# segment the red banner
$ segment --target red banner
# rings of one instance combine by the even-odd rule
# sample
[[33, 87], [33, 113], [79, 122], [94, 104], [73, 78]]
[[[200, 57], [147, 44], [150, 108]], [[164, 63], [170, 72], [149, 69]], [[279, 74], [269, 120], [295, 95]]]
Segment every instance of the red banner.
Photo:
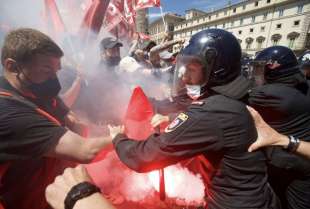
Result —
[[152, 7], [159, 7], [160, 5], [160, 0], [135, 0], [135, 10], [136, 10]]

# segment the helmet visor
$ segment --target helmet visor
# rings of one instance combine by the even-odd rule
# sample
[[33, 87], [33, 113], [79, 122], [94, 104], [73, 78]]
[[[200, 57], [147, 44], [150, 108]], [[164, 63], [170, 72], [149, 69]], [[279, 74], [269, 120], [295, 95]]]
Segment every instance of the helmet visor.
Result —
[[260, 86], [264, 84], [265, 82], [265, 73], [267, 62], [268, 61], [253, 61], [252, 64], [252, 78], [254, 79], [255, 83], [256, 86]]
[[186, 89], [186, 85], [201, 85], [201, 86], [205, 84], [207, 80], [207, 77], [204, 62], [199, 57], [195, 56], [182, 55], [178, 55], [175, 68], [174, 75], [172, 92], [172, 96], [175, 97], [180, 96], [186, 94], [187, 90]]

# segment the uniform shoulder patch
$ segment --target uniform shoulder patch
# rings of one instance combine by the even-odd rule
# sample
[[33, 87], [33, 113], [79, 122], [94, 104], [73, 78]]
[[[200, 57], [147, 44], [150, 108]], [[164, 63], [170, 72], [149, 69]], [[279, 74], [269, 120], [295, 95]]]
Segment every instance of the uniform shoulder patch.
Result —
[[204, 105], [205, 102], [203, 101], [194, 101], [190, 104], [197, 105], [201, 106]]
[[184, 113], [181, 113], [166, 127], [165, 132], [167, 133], [171, 132], [175, 130], [183, 124], [189, 117], [189, 116]]

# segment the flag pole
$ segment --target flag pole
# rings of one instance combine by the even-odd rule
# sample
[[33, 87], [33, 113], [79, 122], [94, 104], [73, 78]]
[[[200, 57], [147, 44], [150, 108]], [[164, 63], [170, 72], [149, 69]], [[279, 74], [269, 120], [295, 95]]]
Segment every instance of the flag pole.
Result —
[[161, 15], [165, 29], [165, 31], [166, 33], [168, 29], [167, 26], [166, 22], [164, 18], [164, 14], [163, 11], [162, 6], [159, 6]]

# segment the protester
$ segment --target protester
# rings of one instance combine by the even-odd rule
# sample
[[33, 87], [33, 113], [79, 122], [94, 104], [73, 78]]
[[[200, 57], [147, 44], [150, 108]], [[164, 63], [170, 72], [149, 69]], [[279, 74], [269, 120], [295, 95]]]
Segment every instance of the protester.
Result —
[[120, 48], [123, 44], [111, 37], [103, 39], [100, 43], [100, 56], [101, 58], [98, 67], [92, 71], [87, 78], [88, 85], [83, 85], [77, 99], [72, 107], [82, 118], [86, 118], [91, 123], [104, 126], [108, 124], [118, 124], [122, 119], [121, 111], [125, 108], [122, 106], [126, 100], [126, 95], [129, 95], [130, 89], [126, 87], [122, 81], [120, 73], [119, 64], [121, 59], [120, 54]]
[[39, 209], [46, 208], [47, 204], [44, 197], [44, 190], [64, 168], [75, 162], [83, 163], [90, 162], [102, 148], [111, 143], [110, 137], [91, 138], [87, 140], [81, 136], [84, 130], [75, 130], [84, 127], [58, 96], [61, 87], [56, 74], [61, 68], [60, 60], [63, 55], [62, 51], [48, 36], [34, 29], [21, 28], [9, 32], [5, 39], [1, 55], [1, 60], [4, 70], [4, 77], [0, 77], [0, 136], [1, 140], [0, 145], [1, 180], [0, 191], [1, 201], [7, 209]]
[[302, 140], [297, 139], [296, 141], [290, 139], [292, 139], [293, 138], [281, 134], [267, 124], [263, 119], [259, 113], [252, 108], [251, 107], [247, 107], [251, 114], [255, 122], [255, 125], [257, 129], [258, 133], [258, 137], [256, 141], [249, 147], [248, 152], [252, 152], [266, 146], [279, 146], [287, 150], [289, 146], [290, 147], [294, 147], [293, 153], [296, 152], [296, 153], [304, 156], [309, 159], [310, 159], [310, 142], [306, 142]]
[[114, 209], [111, 203], [104, 198], [97, 187], [93, 185], [91, 179], [88, 174], [85, 168], [81, 166], [74, 168], [67, 168], [62, 175], [57, 177], [53, 183], [47, 187], [45, 194], [47, 200], [50, 205], [55, 209], [92, 209]]
[[101, 60], [99, 65], [101, 69], [102, 68], [104, 68], [106, 70], [113, 70], [119, 63], [121, 59], [120, 54], [120, 47], [124, 46], [123, 45], [122, 43], [115, 39], [111, 37], [106, 37], [108, 38], [104, 38], [100, 43]]
[[242, 100], [247, 94], [249, 84], [244, 77], [240, 77], [240, 68], [241, 48], [236, 38], [230, 33], [220, 29], [209, 29], [197, 33], [191, 38], [190, 44], [183, 49], [178, 58], [176, 70], [176, 75], [179, 80], [176, 93], [182, 88], [186, 88], [188, 95], [196, 101], [184, 112], [179, 115], [166, 129], [164, 133], [152, 135], [144, 141], [137, 141], [124, 135], [122, 127], [110, 127], [110, 133], [117, 153], [122, 162], [130, 168], [139, 172], [145, 172], [165, 167], [191, 157], [202, 154], [210, 161], [210, 170], [205, 170], [205, 175], [209, 177], [208, 192], [206, 199], [209, 208], [280, 208], [276, 198], [267, 181], [265, 155], [260, 151], [252, 153], [247, 152], [248, 146], [257, 138], [254, 124]]
[[[250, 91], [249, 104], [259, 112], [267, 123], [276, 130], [285, 135], [291, 135], [298, 138], [302, 138], [306, 140], [310, 140], [310, 96], [310, 88], [304, 76], [299, 69], [297, 59], [292, 50], [283, 46], [273, 46], [263, 50], [254, 58], [254, 73], [258, 78], [260, 74], [259, 85]], [[283, 208], [295, 209], [310, 208], [310, 161], [295, 155], [291, 155], [283, 149], [276, 147], [272, 147], [267, 149], [267, 155], [270, 160], [268, 169], [269, 179], [270, 183], [281, 200]]]

